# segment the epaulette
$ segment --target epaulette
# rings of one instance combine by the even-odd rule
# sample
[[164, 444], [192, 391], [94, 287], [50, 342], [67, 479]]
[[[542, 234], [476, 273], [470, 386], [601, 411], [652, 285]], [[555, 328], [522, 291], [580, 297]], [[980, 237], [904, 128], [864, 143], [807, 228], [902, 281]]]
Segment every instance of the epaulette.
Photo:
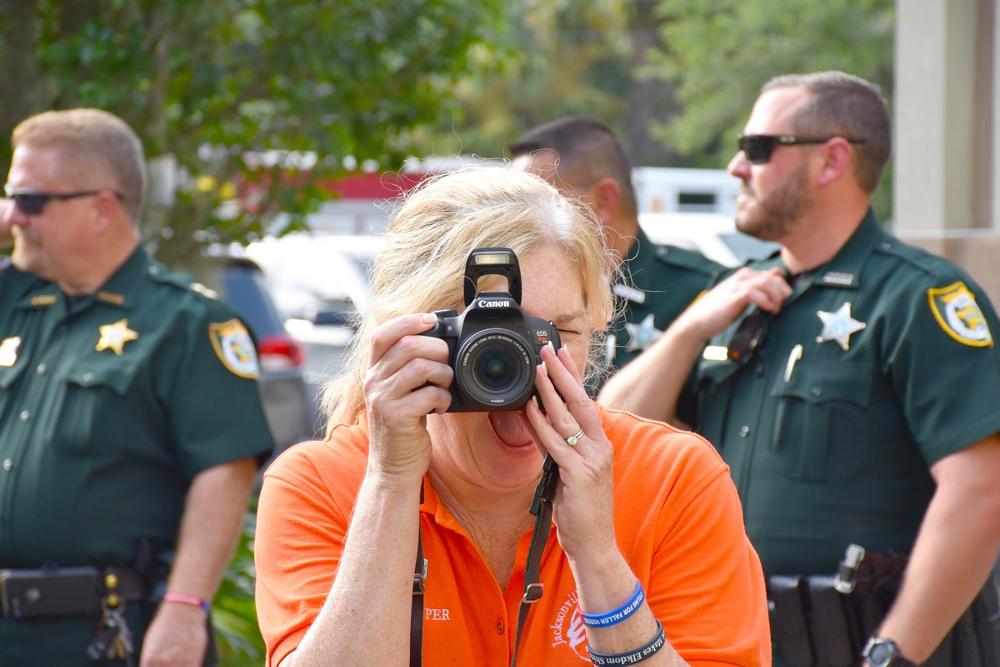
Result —
[[939, 280], [947, 280], [964, 273], [954, 263], [943, 257], [890, 236], [875, 245], [875, 251], [880, 253], [898, 258], [920, 273]]
[[673, 245], [661, 245], [656, 248], [655, 256], [657, 260], [663, 263], [680, 267], [702, 273], [707, 277], [714, 277], [726, 268], [710, 259], [700, 253]]
[[191, 280], [183, 274], [175, 272], [169, 270], [161, 264], [151, 261], [147, 269], [147, 273], [150, 279], [157, 283], [169, 285], [181, 288], [187, 290]]
[[184, 273], [172, 271], [157, 262], [151, 262], [147, 270], [150, 279], [158, 283], [168, 285], [214, 300], [218, 300], [218, 294], [213, 290], [200, 283], [196, 282], [188, 275]]

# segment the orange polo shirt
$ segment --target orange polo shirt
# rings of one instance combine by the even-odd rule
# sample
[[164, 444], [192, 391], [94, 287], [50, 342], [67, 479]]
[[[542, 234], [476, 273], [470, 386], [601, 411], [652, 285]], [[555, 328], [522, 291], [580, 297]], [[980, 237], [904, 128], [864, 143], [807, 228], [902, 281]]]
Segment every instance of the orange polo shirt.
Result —
[[[727, 468], [710, 444], [698, 436], [629, 414], [599, 409], [603, 425], [614, 451], [615, 523], [618, 547], [645, 589], [651, 610], [663, 625], [668, 641], [690, 665], [770, 665], [770, 642], [764, 582], [760, 563], [744, 532], [740, 504]], [[256, 597], [260, 626], [267, 645], [267, 665], [274, 666], [297, 647], [328, 596], [365, 468], [368, 442], [364, 418], [357, 425], [336, 427], [327, 441], [307, 443], [290, 449], [269, 468], [261, 495], [255, 549], [258, 575]], [[499, 585], [465, 529], [444, 506], [425, 477], [424, 500], [420, 509], [421, 531], [429, 571], [426, 583], [423, 652], [425, 665], [509, 665], [523, 585], [530, 530], [519, 541], [513, 574], [505, 588]], [[529, 613], [518, 656], [518, 665], [570, 666], [589, 663], [586, 632], [577, 601], [575, 580], [553, 529], [540, 565], [544, 594]]]

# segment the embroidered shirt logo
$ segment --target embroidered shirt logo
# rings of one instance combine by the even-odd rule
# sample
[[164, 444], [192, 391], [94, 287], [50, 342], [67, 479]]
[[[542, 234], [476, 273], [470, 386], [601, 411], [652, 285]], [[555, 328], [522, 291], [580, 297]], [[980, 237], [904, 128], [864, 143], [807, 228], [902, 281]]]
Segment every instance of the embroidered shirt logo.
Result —
[[578, 604], [578, 595], [574, 590], [559, 608], [553, 622], [550, 626], [552, 633], [552, 647], [566, 646], [583, 662], [590, 663], [585, 625]]
[[975, 297], [963, 282], [959, 281], [945, 287], [928, 289], [928, 298], [933, 316], [947, 335], [960, 343], [974, 347], [988, 347], [992, 345], [992, 339], [986, 319], [976, 302]]
[[227, 370], [240, 377], [251, 379], [256, 379], [259, 373], [258, 362], [254, 345], [249, 333], [243, 324], [237, 318], [221, 323], [210, 323], [209, 328], [209, 335], [214, 351]]

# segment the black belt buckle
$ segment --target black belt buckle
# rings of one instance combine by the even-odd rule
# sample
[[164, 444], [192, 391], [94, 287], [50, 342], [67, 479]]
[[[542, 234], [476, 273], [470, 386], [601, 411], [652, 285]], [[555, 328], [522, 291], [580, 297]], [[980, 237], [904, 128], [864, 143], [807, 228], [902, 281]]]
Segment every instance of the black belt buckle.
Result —
[[18, 619], [73, 614], [99, 614], [101, 610], [100, 603], [101, 576], [95, 567], [72, 567], [34, 570], [0, 570], [0, 602], [4, 616]]

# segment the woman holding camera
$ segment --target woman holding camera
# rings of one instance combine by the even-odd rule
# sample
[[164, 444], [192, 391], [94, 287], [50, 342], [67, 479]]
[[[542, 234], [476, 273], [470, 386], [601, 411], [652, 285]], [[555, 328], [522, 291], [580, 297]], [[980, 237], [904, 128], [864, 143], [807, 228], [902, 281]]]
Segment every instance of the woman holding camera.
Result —
[[[739, 501], [726, 468], [707, 441], [669, 426], [602, 409], [587, 397], [581, 381], [596, 337], [610, 319], [612, 264], [593, 218], [539, 178], [512, 170], [479, 168], [441, 177], [411, 194], [390, 225], [373, 273], [373, 300], [355, 340], [348, 372], [327, 388], [331, 427], [326, 440], [293, 447], [268, 469], [260, 499], [256, 540], [258, 613], [271, 666], [402, 665], [420, 660], [427, 665], [574, 665], [589, 660], [595, 664], [702, 665], [770, 665], [767, 610], [760, 564], [743, 531]], [[473, 249], [510, 248], [520, 262], [520, 313], [553, 323], [563, 347], [540, 345], [531, 365], [536, 396], [514, 410], [451, 412], [456, 371], [467, 383], [515, 380], [523, 375], [502, 366], [517, 358], [501, 356], [501, 367], [470, 370], [449, 357], [449, 341], [439, 335], [424, 335], [439, 323], [432, 310], [461, 309], [469, 302], [464, 271]], [[517, 295], [509, 280], [489, 274], [469, 290]], [[540, 483], [547, 454], [559, 469], [548, 496]], [[542, 517], [536, 529], [530, 507]]]

